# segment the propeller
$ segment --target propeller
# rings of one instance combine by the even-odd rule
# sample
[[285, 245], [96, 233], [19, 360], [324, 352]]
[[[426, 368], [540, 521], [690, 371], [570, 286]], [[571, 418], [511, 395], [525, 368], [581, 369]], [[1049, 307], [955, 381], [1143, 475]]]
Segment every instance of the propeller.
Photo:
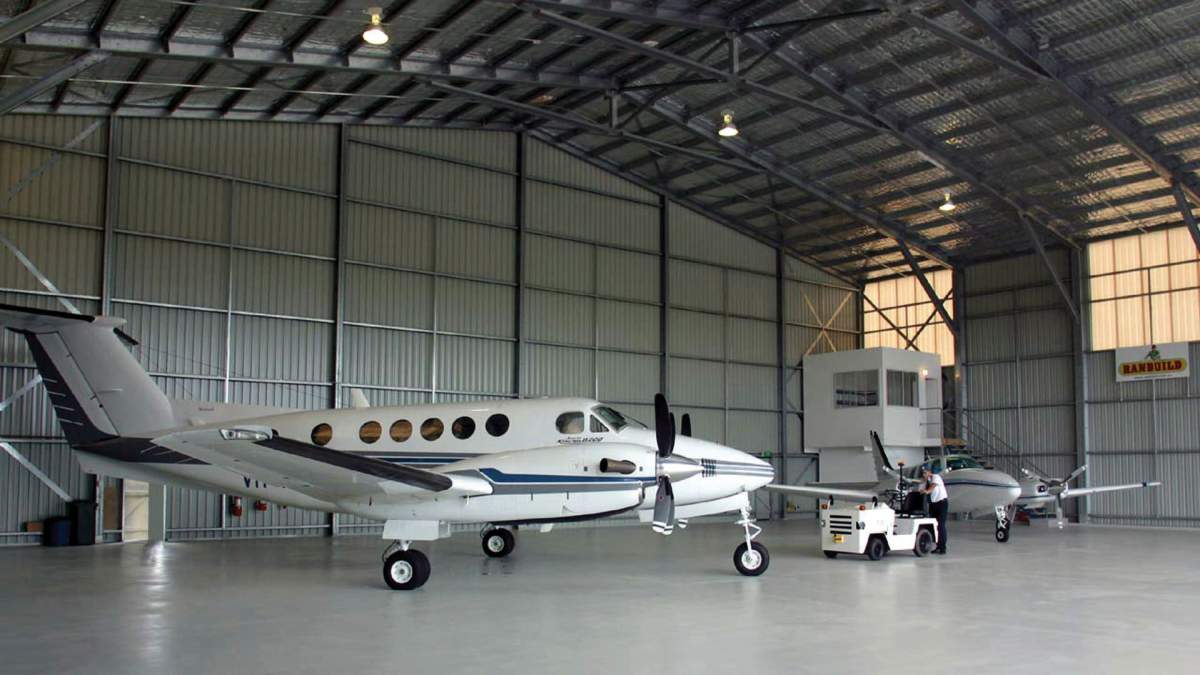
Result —
[[[675, 417], [670, 411], [666, 398], [660, 393], [655, 395], [655, 431], [657, 444], [656, 473], [657, 490], [652, 525], [654, 531], [664, 535], [670, 535], [675, 527], [675, 512], [672, 479], [681, 480], [701, 472], [701, 466], [693, 460], [672, 456], [676, 438]], [[683, 417], [684, 428], [690, 431], [690, 420], [686, 413]]]
[[682, 436], [689, 437], [693, 436], [692, 431], [690, 414], [684, 413], [682, 416], [682, 424], [680, 432]]
[[1084, 473], [1088, 469], [1086, 464], [1077, 468], [1063, 478], [1047, 478], [1025, 468], [1021, 469], [1023, 473], [1045, 484], [1048, 493], [1054, 496], [1056, 518], [1059, 528], [1063, 528], [1064, 518], [1063, 498], [1069, 490], [1069, 483]]

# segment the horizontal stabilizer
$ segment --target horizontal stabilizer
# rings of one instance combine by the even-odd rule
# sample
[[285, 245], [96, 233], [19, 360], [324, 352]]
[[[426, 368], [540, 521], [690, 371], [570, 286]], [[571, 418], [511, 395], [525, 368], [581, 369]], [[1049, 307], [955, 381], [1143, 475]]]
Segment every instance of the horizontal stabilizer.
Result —
[[869, 501], [878, 497], [878, 493], [873, 491], [826, 487], [815, 485], [806, 485], [796, 486], [772, 484], [765, 486], [766, 489], [789, 494], [799, 494], [818, 498], [831, 496], [853, 501]]
[[1071, 488], [1063, 491], [1060, 495], [1063, 498], [1076, 498], [1100, 493], [1135, 489], [1162, 486], [1162, 481], [1149, 481], [1139, 483], [1081, 488]]

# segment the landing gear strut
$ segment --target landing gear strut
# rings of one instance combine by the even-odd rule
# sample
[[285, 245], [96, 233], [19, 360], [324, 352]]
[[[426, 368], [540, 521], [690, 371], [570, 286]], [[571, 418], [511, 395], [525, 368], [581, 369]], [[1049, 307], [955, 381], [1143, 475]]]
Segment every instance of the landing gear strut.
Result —
[[733, 557], [734, 564], [739, 573], [746, 576], [759, 576], [767, 570], [770, 560], [768, 550], [763, 544], [752, 541], [763, 531], [755, 523], [751, 517], [748, 507], [743, 506], [740, 510], [741, 519], [735, 523], [744, 527], [745, 541], [735, 549]]
[[488, 528], [481, 535], [481, 540], [483, 551], [488, 557], [497, 558], [507, 557], [515, 548], [515, 537], [512, 531], [504, 528]]
[[995, 511], [997, 519], [995, 533], [995, 538], [998, 543], [1007, 543], [1009, 539], [1011, 520], [1008, 506], [996, 506]]
[[431, 565], [424, 553], [414, 549], [410, 549], [411, 541], [405, 540], [397, 540], [387, 547], [383, 554], [383, 575], [386, 583], [394, 590], [411, 590], [421, 587], [428, 579], [431, 572]]

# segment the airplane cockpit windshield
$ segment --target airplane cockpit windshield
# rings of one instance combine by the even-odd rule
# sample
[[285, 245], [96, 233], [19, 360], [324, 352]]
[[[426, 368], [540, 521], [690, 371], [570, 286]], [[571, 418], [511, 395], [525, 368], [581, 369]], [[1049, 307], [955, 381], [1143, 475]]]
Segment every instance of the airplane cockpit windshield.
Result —
[[975, 469], [984, 469], [983, 465], [971, 456], [958, 456], [946, 457], [946, 462], [948, 470]]
[[647, 429], [646, 425], [631, 417], [628, 417], [607, 406], [596, 406], [591, 410], [617, 433], [628, 427]]

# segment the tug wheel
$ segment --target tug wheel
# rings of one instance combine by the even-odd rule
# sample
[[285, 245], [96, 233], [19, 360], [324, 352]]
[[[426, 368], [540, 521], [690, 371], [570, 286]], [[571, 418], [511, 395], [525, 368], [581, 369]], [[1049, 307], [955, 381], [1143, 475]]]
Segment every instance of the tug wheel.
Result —
[[918, 558], [926, 555], [933, 551], [936, 545], [932, 532], [928, 529], [923, 529], [918, 532], [914, 553]]
[[887, 550], [886, 545], [882, 537], [876, 536], [869, 540], [866, 547], [866, 554], [869, 559], [876, 562], [886, 556]]
[[734, 565], [738, 572], [745, 576], [759, 576], [767, 570], [770, 560], [767, 548], [758, 542], [752, 542], [750, 548], [744, 542], [735, 549], [733, 557]]

